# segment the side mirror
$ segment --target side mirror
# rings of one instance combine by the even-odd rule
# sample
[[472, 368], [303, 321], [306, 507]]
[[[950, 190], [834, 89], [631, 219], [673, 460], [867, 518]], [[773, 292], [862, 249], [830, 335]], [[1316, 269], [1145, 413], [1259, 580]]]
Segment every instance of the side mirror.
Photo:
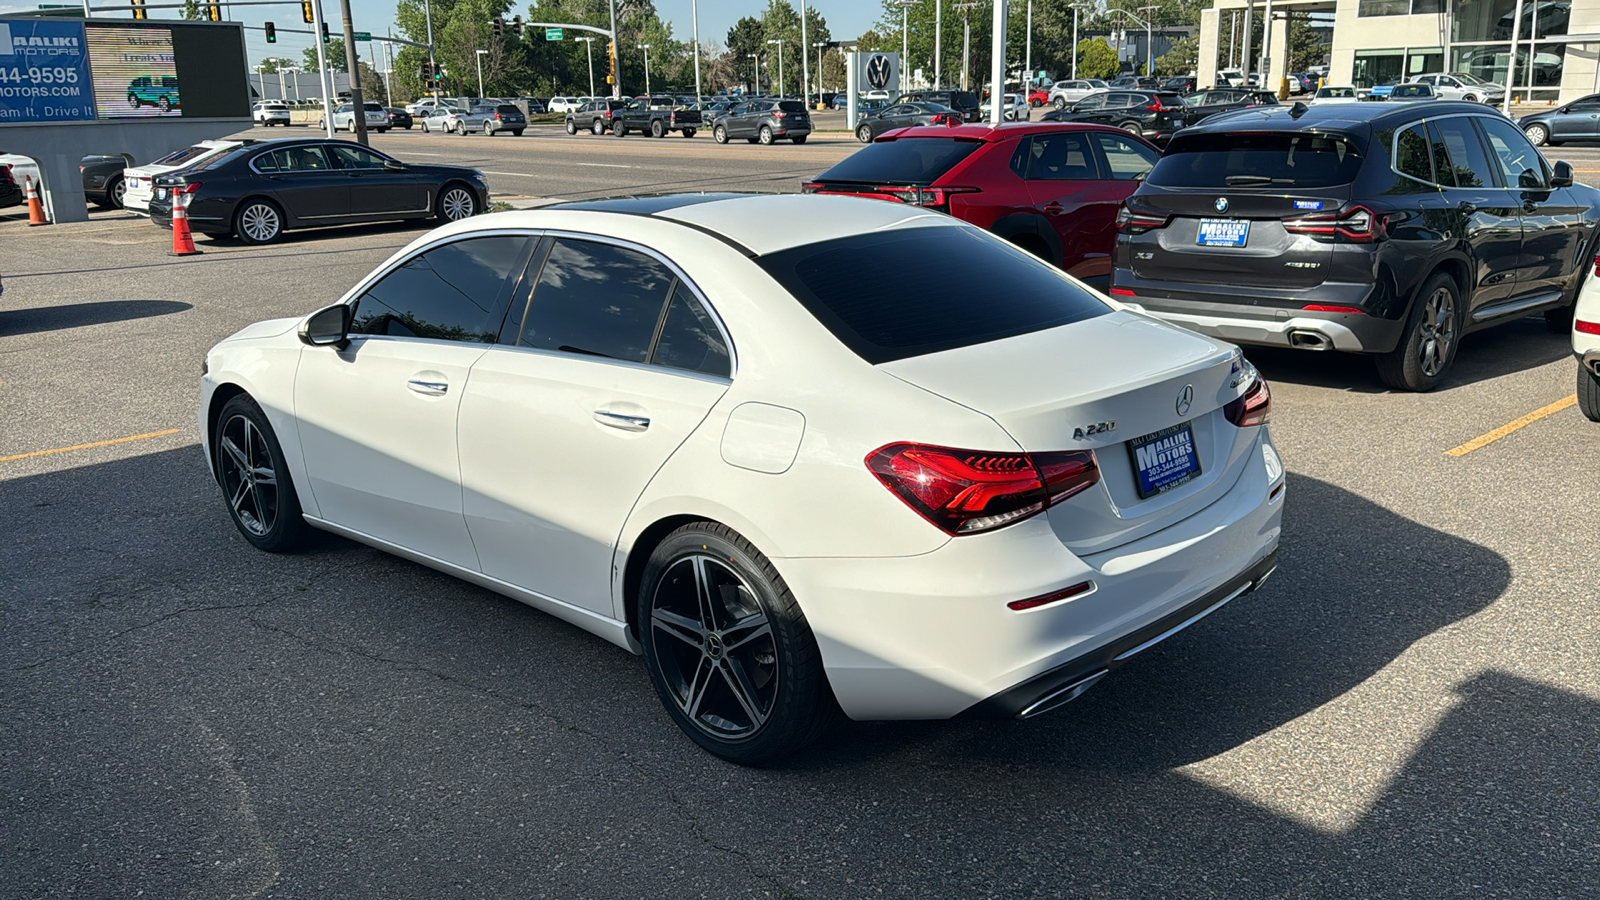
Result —
[[352, 307], [344, 304], [337, 304], [317, 311], [307, 318], [300, 327], [298, 335], [302, 342], [311, 346], [335, 346], [341, 349], [348, 345], [348, 334], [351, 322]]
[[1557, 114], [1561, 114], [1563, 115], [1568, 114], [1572, 111], [1568, 108], [1560, 108], [1554, 111]]
[[1564, 161], [1556, 161], [1553, 166], [1553, 176], [1551, 180], [1551, 186], [1555, 188], [1571, 187], [1574, 183], [1574, 179], [1572, 166]]
[[384, 169], [390, 171], [404, 171], [406, 167], [400, 162], [393, 160], [385, 160], [383, 166]]

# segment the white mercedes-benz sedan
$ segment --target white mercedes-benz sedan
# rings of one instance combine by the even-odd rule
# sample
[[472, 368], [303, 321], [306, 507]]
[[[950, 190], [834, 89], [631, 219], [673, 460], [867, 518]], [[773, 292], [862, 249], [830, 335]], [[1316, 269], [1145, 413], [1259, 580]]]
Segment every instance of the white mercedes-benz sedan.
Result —
[[1286, 474], [1268, 431], [1269, 389], [1238, 349], [1120, 306], [1016, 247], [962, 221], [914, 206], [842, 197], [710, 194], [585, 202], [464, 219], [419, 237], [322, 311], [248, 326], [207, 353], [198, 413], [208, 459], [239, 531], [260, 550], [290, 550], [315, 527], [343, 535], [516, 598], [640, 654], [669, 716], [705, 749], [739, 763], [765, 763], [803, 747], [837, 718], [947, 718], [967, 711], [1027, 718], [1065, 703], [1131, 657], [1257, 586], [1275, 569]]

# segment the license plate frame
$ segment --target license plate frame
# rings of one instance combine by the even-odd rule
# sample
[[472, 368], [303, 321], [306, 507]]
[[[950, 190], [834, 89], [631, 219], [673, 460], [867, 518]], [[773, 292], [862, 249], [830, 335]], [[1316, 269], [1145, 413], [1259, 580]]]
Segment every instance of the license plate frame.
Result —
[[[1135, 479], [1135, 486], [1140, 499], [1147, 499], [1168, 492], [1199, 477], [1202, 471], [1193, 435], [1192, 422], [1186, 421], [1128, 441], [1127, 445]], [[1169, 442], [1141, 457], [1140, 450], [1162, 441]]]
[[[1250, 227], [1250, 220], [1226, 218], [1201, 218], [1197, 228], [1196, 242], [1198, 246], [1213, 247], [1243, 248], [1247, 246]], [[1224, 232], [1217, 236], [1215, 232]]]

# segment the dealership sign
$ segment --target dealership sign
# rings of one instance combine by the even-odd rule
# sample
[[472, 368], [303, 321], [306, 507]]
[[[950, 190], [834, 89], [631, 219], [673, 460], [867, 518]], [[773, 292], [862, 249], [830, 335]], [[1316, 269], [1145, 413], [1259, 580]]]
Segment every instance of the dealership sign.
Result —
[[69, 21], [0, 19], [0, 123], [42, 122], [90, 120], [96, 118], [83, 23]]

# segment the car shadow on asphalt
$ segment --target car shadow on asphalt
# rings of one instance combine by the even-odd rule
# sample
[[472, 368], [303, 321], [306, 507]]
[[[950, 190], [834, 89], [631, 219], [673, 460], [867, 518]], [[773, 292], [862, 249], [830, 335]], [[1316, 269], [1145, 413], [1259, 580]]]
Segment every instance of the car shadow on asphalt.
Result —
[[177, 301], [147, 299], [143, 300], [121, 300], [89, 302], [57, 306], [45, 306], [16, 309], [0, 310], [0, 335], [11, 336], [31, 334], [173, 314], [192, 309], [192, 304]]
[[[1539, 367], [1570, 356], [1571, 347], [1569, 335], [1551, 333], [1541, 317], [1524, 317], [1462, 338], [1453, 366], [1438, 390], [1445, 391]], [[1392, 390], [1379, 379], [1372, 357], [1354, 354], [1304, 351], [1262, 346], [1246, 346], [1245, 353], [1270, 381], [1281, 381], [1360, 393], [1386, 393]]]
[[231, 236], [203, 235], [196, 233], [197, 246], [203, 251], [211, 247], [242, 250], [267, 249], [300, 245], [333, 238], [345, 238], [414, 232], [419, 234], [439, 226], [440, 222], [433, 219], [419, 220], [412, 219], [361, 224], [332, 226], [284, 231], [272, 244], [259, 246], [250, 244]]

